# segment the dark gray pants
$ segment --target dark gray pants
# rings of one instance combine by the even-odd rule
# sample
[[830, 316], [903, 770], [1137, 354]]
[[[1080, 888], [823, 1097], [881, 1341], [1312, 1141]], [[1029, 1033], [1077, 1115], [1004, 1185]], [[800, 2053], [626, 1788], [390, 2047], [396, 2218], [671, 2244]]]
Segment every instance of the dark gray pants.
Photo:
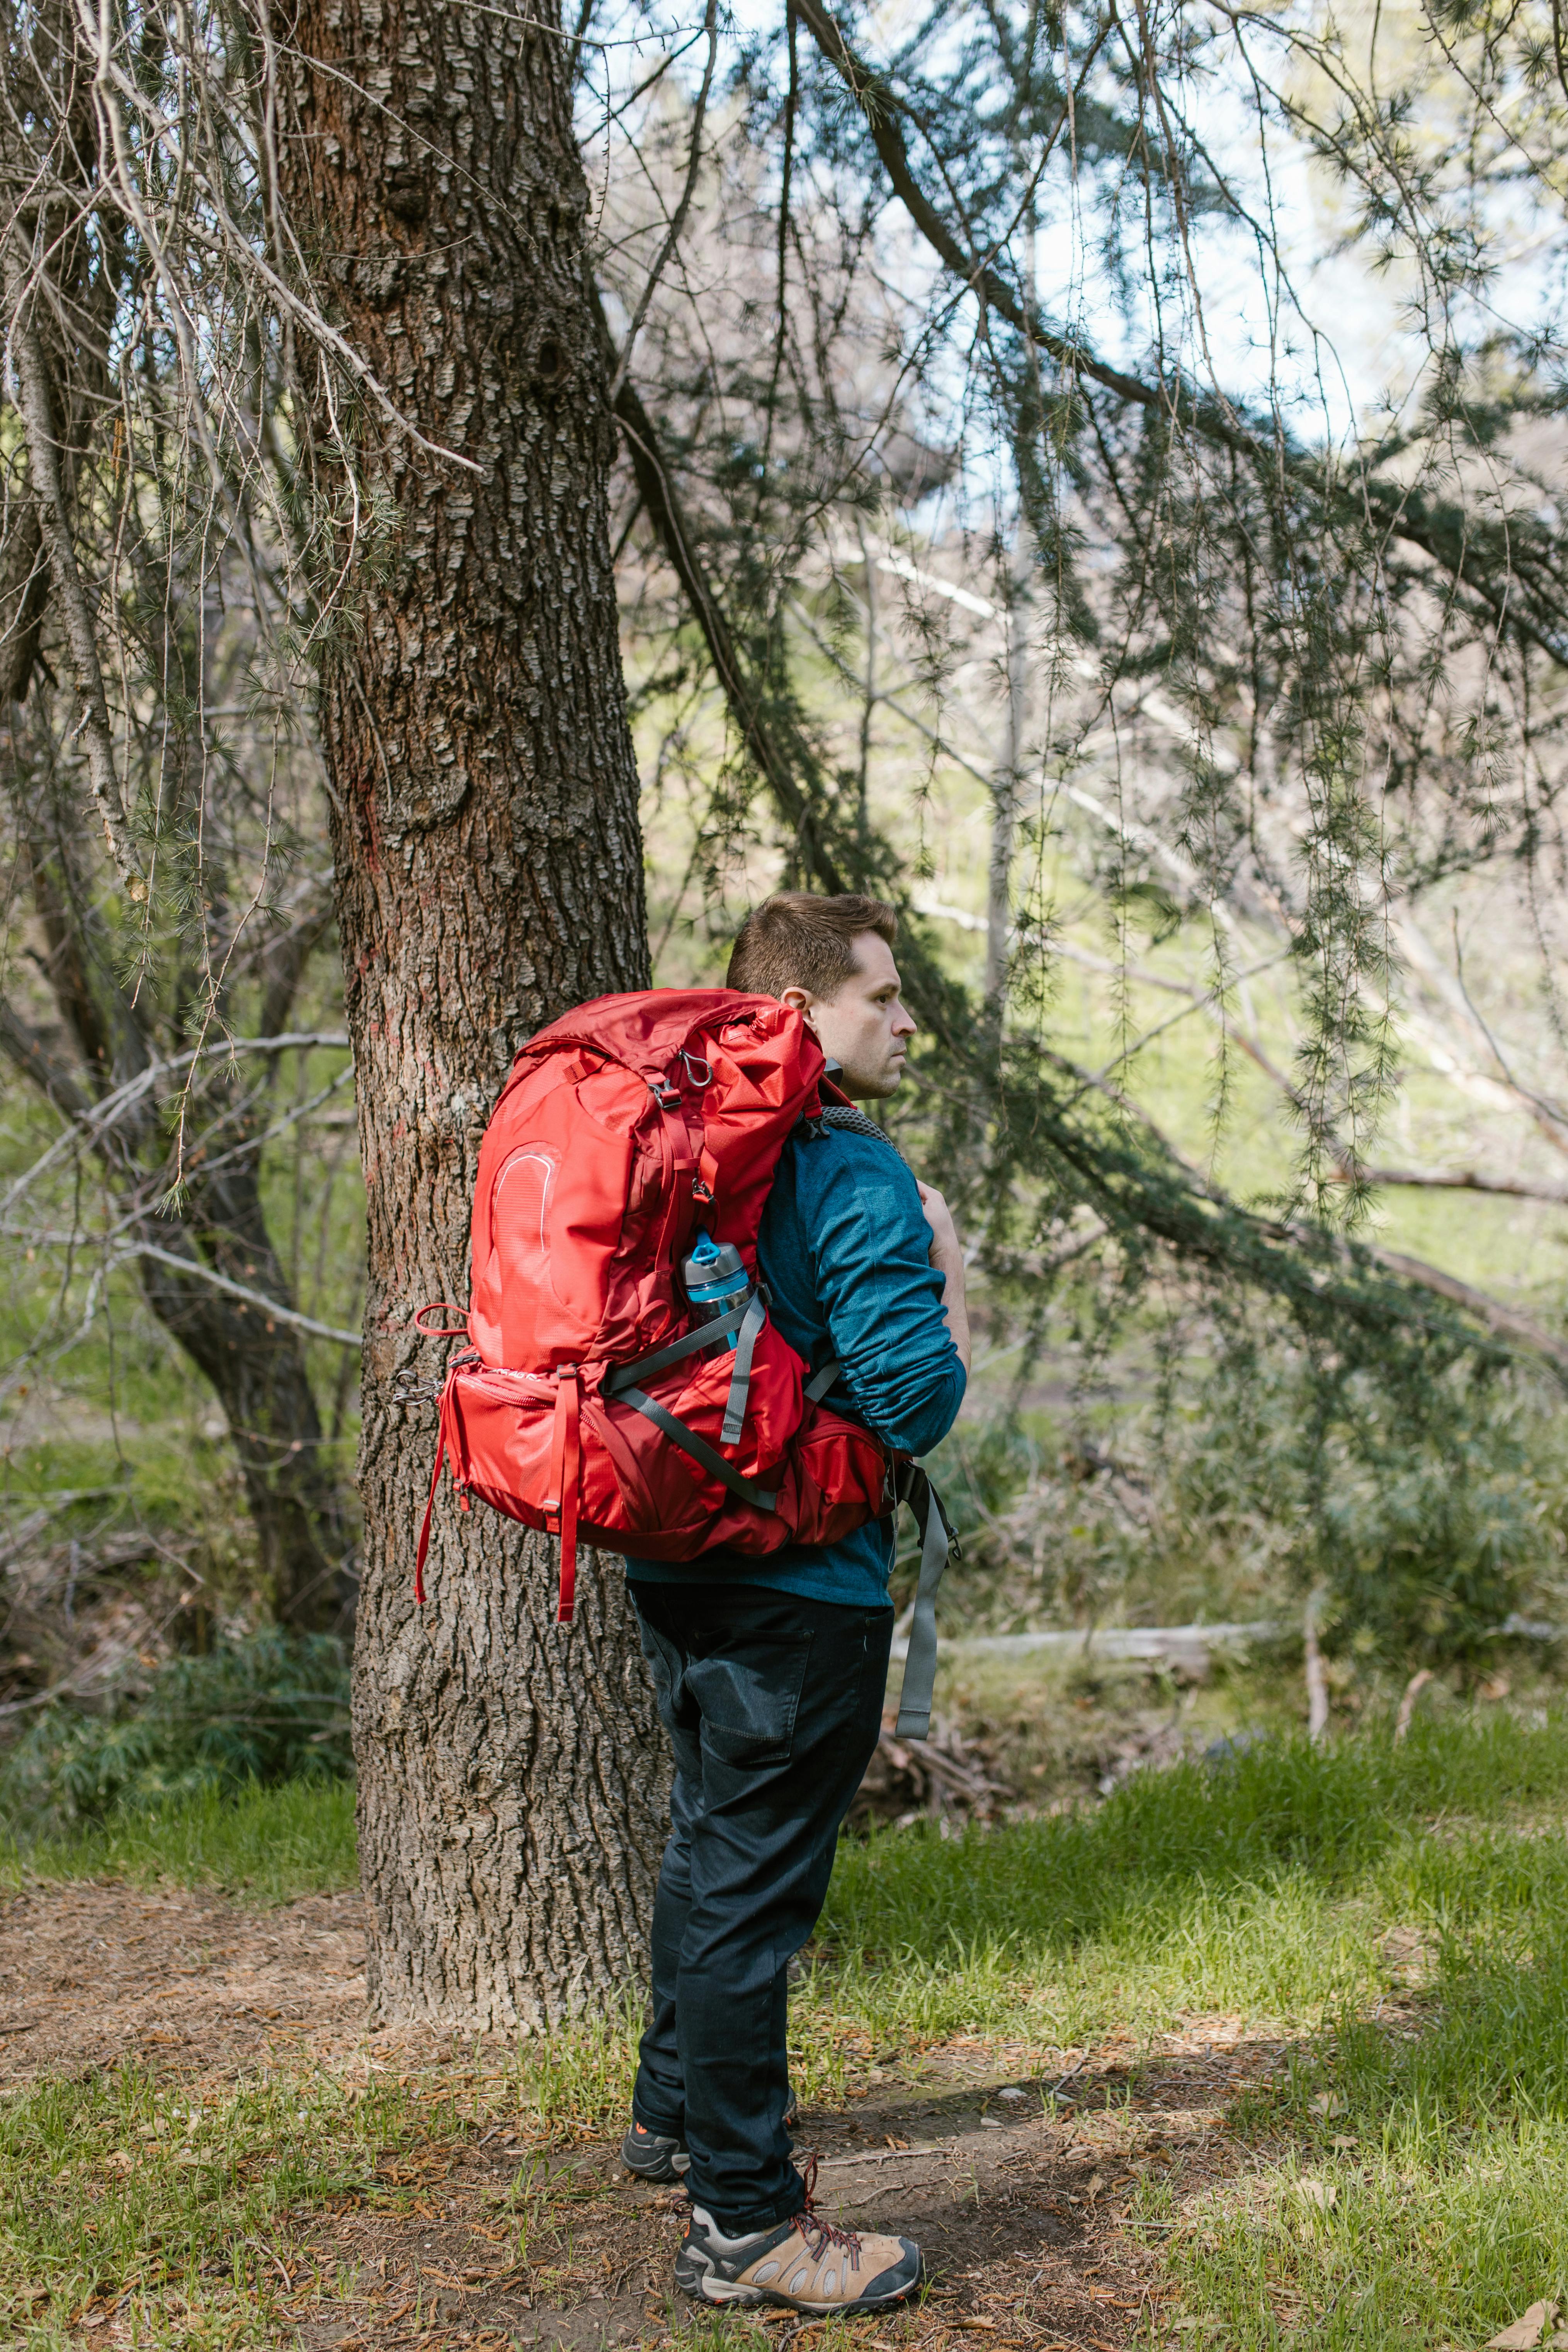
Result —
[[827, 1891], [838, 1830], [877, 1742], [894, 1612], [846, 1608], [753, 1586], [633, 1581], [631, 1588], [676, 1764], [671, 1831], [660, 1872], [652, 1927], [652, 2020], [641, 2042], [633, 2115], [647, 2130], [682, 2137], [690, 2152], [689, 2193], [728, 2235], [746, 2234], [788, 2218], [804, 2201], [783, 2119], [787, 2103], [787, 1967], [813, 1931]]

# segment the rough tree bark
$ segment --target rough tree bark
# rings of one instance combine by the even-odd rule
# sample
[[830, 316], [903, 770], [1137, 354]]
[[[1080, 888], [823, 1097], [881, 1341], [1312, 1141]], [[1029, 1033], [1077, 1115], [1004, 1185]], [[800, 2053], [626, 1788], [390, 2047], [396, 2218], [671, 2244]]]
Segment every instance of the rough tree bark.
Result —
[[477, 468], [432, 457], [366, 404], [357, 413], [357, 465], [375, 511], [396, 513], [390, 544], [348, 548], [348, 619], [322, 659], [320, 724], [333, 790], [336, 884], [367, 1193], [368, 1268], [361, 1481], [366, 1528], [354, 1680], [362, 1869], [371, 1918], [371, 2008], [380, 2019], [429, 2015], [469, 2024], [542, 2024], [638, 1969], [661, 1827], [661, 1748], [618, 1560], [600, 1561], [570, 1632], [552, 1626], [553, 1546], [489, 1517], [438, 1503], [428, 1608], [413, 1604], [413, 1549], [433, 1457], [433, 1414], [398, 1401], [399, 1376], [439, 1365], [409, 1327], [422, 1300], [466, 1297], [468, 1208], [479, 1136], [516, 1046], [574, 1001], [647, 982], [637, 779], [624, 699], [605, 492], [615, 444], [584, 248], [587, 190], [572, 129], [567, 47], [550, 5], [521, 17], [414, 0], [304, 0], [293, 26], [298, 63], [280, 171], [290, 215], [329, 268], [342, 331], [420, 435]]

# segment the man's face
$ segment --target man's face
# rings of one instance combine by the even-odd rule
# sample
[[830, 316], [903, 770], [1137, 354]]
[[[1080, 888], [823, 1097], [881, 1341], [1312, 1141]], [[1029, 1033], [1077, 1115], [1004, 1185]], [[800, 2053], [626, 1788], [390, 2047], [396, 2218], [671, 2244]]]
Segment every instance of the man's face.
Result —
[[853, 943], [856, 969], [831, 998], [816, 997], [799, 988], [785, 989], [782, 1001], [802, 1010], [827, 1057], [842, 1065], [841, 1089], [854, 1100], [883, 1098], [895, 1093], [902, 1076], [908, 1041], [918, 1025], [901, 1003], [900, 979], [889, 946], [878, 933], [858, 935]]

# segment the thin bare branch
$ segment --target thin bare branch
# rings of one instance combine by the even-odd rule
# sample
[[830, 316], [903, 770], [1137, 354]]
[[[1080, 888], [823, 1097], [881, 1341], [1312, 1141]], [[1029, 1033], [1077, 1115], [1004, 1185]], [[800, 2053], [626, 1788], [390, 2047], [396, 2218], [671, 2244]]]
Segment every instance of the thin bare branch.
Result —
[[95, 626], [78, 563], [73, 532], [61, 478], [47, 365], [32, 314], [34, 298], [14, 247], [15, 227], [4, 243], [4, 278], [9, 317], [9, 331], [27, 445], [30, 477], [56, 589], [65, 616], [80, 709], [79, 727], [85, 741], [89, 786], [112, 861], [131, 900], [140, 904], [147, 898], [147, 883], [125, 817]]

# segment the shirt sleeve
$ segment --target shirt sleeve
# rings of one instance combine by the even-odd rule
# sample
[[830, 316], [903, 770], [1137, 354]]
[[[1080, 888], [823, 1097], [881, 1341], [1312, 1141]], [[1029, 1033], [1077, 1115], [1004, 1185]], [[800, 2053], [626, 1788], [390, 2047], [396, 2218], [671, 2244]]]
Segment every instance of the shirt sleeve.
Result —
[[929, 1263], [930, 1235], [914, 1178], [886, 1145], [839, 1129], [806, 1150], [805, 1185], [811, 1195], [805, 1221], [818, 1297], [841, 1370], [840, 1380], [860, 1416], [874, 1433], [897, 1449], [920, 1456], [933, 1448], [951, 1428], [963, 1398], [967, 1377], [947, 1326], [942, 1302], [943, 1276]]

